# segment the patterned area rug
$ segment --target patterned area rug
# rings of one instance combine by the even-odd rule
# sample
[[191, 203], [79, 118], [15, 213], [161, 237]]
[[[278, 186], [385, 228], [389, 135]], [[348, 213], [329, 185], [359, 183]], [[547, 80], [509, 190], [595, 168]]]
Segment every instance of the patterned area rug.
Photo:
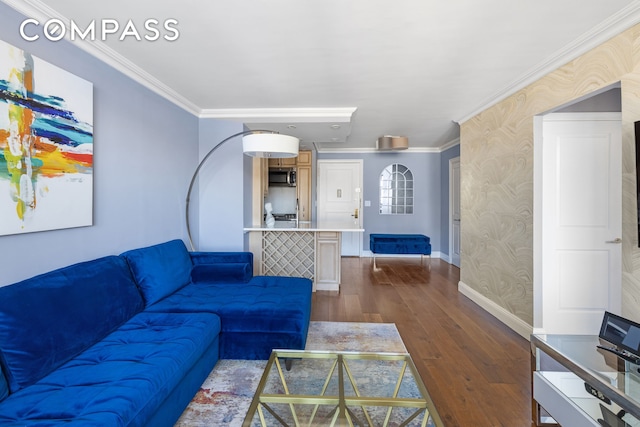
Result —
[[[266, 361], [220, 360], [201, 388], [176, 424], [177, 427], [241, 426], [266, 365]], [[306, 349], [313, 350], [378, 352], [405, 353], [406, 349], [394, 324], [341, 322], [311, 322], [308, 336]]]

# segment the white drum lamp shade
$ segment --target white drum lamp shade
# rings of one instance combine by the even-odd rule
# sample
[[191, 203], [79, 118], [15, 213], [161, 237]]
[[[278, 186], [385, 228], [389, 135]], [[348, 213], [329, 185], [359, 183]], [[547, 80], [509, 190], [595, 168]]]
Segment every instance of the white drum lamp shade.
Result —
[[292, 136], [274, 133], [254, 133], [243, 136], [243, 150], [244, 154], [253, 157], [283, 158], [298, 157], [299, 139]]

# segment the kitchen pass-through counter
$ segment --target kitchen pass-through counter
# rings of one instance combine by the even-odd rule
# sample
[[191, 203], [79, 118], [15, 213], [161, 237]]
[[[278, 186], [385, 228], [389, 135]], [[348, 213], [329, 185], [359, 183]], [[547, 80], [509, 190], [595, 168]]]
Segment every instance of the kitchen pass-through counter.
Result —
[[314, 285], [314, 290], [327, 291], [339, 291], [341, 274], [340, 262], [341, 252], [341, 237], [343, 232], [352, 232], [361, 233], [365, 230], [352, 221], [346, 222], [314, 222], [277, 221], [273, 229], [265, 226], [243, 228], [245, 232], [249, 233], [250, 250], [254, 255], [254, 274], [259, 275], [288, 276], [305, 277], [311, 279]]

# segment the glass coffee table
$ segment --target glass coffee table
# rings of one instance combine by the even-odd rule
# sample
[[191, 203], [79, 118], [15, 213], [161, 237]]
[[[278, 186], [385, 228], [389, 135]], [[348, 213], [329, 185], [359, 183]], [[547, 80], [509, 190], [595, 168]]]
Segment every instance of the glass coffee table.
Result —
[[242, 426], [359, 426], [444, 426], [409, 354], [405, 353], [374, 353], [290, 350], [273, 350]]

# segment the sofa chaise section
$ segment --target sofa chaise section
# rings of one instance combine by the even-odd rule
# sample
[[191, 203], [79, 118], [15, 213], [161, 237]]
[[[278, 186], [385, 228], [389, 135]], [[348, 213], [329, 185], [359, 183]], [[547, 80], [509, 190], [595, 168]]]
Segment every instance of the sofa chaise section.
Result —
[[220, 359], [268, 359], [273, 348], [304, 349], [310, 320], [312, 291], [312, 282], [305, 278], [262, 276], [253, 276], [253, 255], [249, 252], [188, 252], [182, 240], [174, 240], [165, 243], [122, 253], [127, 260], [144, 296], [146, 287], [157, 289], [149, 283], [159, 283], [172, 276], [171, 282], [189, 281], [187, 285], [167, 291], [166, 296], [159, 298], [155, 295], [145, 296], [146, 307], [144, 311], [182, 313], [208, 312], [217, 314], [221, 318]]

